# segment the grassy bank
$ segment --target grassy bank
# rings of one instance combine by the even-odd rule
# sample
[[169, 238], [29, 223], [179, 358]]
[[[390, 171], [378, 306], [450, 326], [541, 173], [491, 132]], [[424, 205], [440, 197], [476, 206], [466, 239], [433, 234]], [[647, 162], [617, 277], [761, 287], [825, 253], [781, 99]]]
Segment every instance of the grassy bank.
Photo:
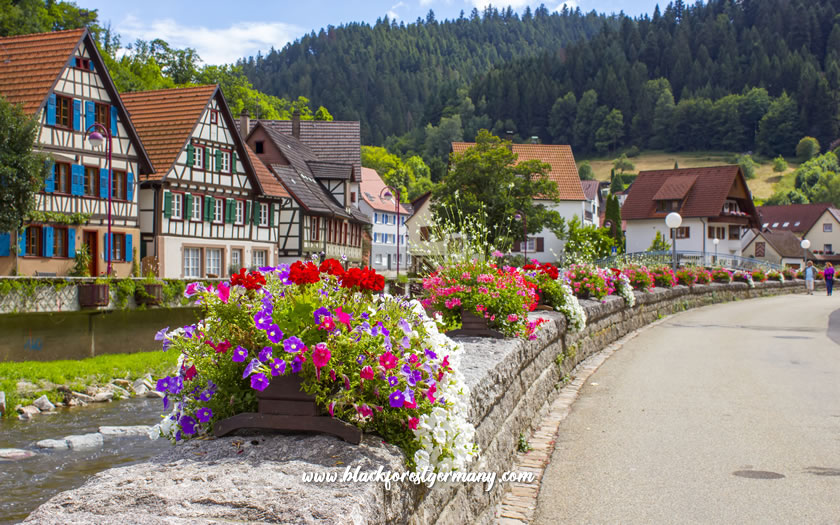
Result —
[[[681, 152], [643, 151], [636, 157], [628, 159], [635, 165], [634, 173], [650, 170], [672, 169], [676, 161], [680, 168], [701, 167], [731, 164], [737, 153], [708, 151], [702, 152]], [[792, 159], [788, 159], [788, 169], [784, 172], [774, 172], [772, 159], [766, 159], [754, 154], [753, 159], [756, 164], [755, 177], [747, 182], [755, 198], [764, 199], [768, 198], [778, 189], [793, 185], [792, 173], [798, 165]], [[596, 180], [610, 180], [610, 174], [614, 158], [612, 157], [584, 158], [576, 159], [579, 165], [583, 160], [588, 160], [593, 169]]]
[[[116, 379], [134, 380], [150, 373], [154, 378], [171, 373], [177, 365], [178, 353], [173, 351], [168, 352], [158, 351], [106, 355], [80, 360], [65, 360], [45, 362], [31, 361], [12, 363], [0, 363], [0, 390], [6, 393], [7, 417], [15, 417], [14, 408], [17, 404], [25, 405], [45, 394], [52, 402], [63, 401], [63, 394], [56, 389], [62, 385], [82, 393], [89, 386], [105, 385]], [[26, 382], [38, 386], [33, 390], [18, 391], [17, 382]]]

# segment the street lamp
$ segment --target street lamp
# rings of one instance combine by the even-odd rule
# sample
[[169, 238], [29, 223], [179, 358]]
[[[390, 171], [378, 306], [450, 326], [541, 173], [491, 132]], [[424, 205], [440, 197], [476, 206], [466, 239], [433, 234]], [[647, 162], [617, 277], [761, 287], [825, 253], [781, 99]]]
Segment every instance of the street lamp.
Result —
[[714, 263], [717, 264], [718, 252], [718, 246], [720, 242], [720, 240], [719, 238], [715, 238], [713, 241], [713, 243], [715, 247], [715, 254]]
[[811, 244], [809, 240], [805, 239], [803, 239], [800, 244], [800, 245], [803, 250], [803, 263], [802, 268], [804, 269], [807, 262], [807, 251]]
[[397, 282], [399, 282], [400, 250], [399, 252], [400, 241], [400, 237], [399, 233], [400, 229], [400, 191], [397, 189], [390, 186], [385, 186], [380, 192], [380, 199], [392, 199], [396, 194], [396, 202], [395, 204], [397, 221], [396, 222], [396, 235], [395, 239], [397, 247], [396, 257], [397, 255], [396, 268], [396, 274]]
[[520, 211], [514, 216], [515, 220], [522, 220], [523, 222], [524, 246], [524, 250], [525, 264], [528, 264], [527, 247], [528, 243], [527, 234], [527, 218], [525, 214]]
[[672, 268], [675, 273], [677, 270], [676, 240], [677, 237], [676, 230], [681, 224], [682, 218], [678, 212], [670, 212], [665, 219], [666, 225], [671, 229], [672, 235]]
[[[106, 163], [106, 169], [108, 173], [108, 186], [107, 190], [108, 198], [108, 232], [105, 243], [106, 249], [107, 271], [108, 276], [112, 276], [112, 195], [113, 191], [112, 176], [112, 143], [110, 131], [101, 123], [95, 122], [88, 127], [85, 133], [92, 146], [99, 147], [105, 143], [107, 160]], [[95, 257], [97, 255], [91, 254]]]

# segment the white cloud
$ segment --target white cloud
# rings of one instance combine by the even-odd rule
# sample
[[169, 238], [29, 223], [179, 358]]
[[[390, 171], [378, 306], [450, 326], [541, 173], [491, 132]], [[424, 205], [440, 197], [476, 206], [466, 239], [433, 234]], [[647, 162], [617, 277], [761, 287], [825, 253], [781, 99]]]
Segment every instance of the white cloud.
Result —
[[565, 5], [570, 10], [575, 10], [579, 5], [579, 0], [566, 0], [559, 3], [555, 9], [555, 11], [561, 11]]
[[393, 5], [387, 13], [388, 19], [395, 20], [401, 18], [399, 14], [398, 14], [396, 10], [406, 6], [406, 4], [401, 0], [397, 4]]
[[305, 32], [300, 28], [290, 24], [259, 22], [240, 22], [226, 28], [212, 29], [205, 27], [184, 26], [171, 19], [161, 19], [146, 23], [131, 14], [115, 28], [123, 38], [123, 43], [127, 44], [139, 39], [145, 40], [162, 39], [175, 48], [194, 48], [205, 63], [215, 65], [231, 63], [238, 59], [256, 54], [258, 50], [266, 51], [272, 46], [279, 49]]

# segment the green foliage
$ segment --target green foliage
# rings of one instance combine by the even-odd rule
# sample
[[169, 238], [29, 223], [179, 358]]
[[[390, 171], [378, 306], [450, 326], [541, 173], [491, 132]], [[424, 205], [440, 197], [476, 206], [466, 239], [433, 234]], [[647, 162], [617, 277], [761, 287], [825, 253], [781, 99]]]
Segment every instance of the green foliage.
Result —
[[594, 260], [610, 255], [612, 247], [616, 245], [616, 241], [611, 237], [606, 229], [597, 228], [593, 225], [583, 225], [576, 214], [567, 224], [567, 232], [564, 250], [567, 262], [580, 263], [588, 263]]
[[578, 169], [579, 177], [582, 180], [594, 180], [594, 174], [593, 170], [589, 161], [583, 161], [580, 165]]
[[639, 148], [638, 147], [634, 145], [627, 149], [625, 153], [626, 157], [630, 158], [634, 158], [639, 156], [640, 152], [641, 153]]
[[21, 229], [25, 219], [35, 209], [35, 193], [43, 187], [49, 168], [49, 157], [33, 150], [39, 123], [36, 119], [26, 115], [20, 107], [12, 104], [0, 96], [0, 189], [0, 232], [11, 232]]
[[739, 155], [736, 161], [746, 179], [753, 179], [755, 176], [755, 170], [756, 164], [750, 155]]
[[420, 156], [414, 156], [404, 161], [397, 156], [389, 153], [384, 147], [362, 146], [362, 166], [376, 170], [386, 184], [399, 189], [402, 202], [410, 202], [432, 189], [431, 173], [429, 168]]
[[783, 156], [780, 155], [773, 160], [773, 171], [779, 173], [786, 171], [788, 167], [787, 163]]
[[627, 171], [631, 171], [635, 170], [635, 165], [628, 159], [627, 155], [623, 153], [621, 156], [613, 161], [613, 169], [619, 170], [622, 174]]
[[526, 453], [533, 449], [532, 448], [526, 437], [523, 433], [520, 433], [518, 439], [517, 449], [519, 453]]
[[623, 179], [621, 175], [615, 173], [614, 168], [611, 173], [610, 195], [613, 195], [624, 190], [624, 186]]
[[619, 254], [625, 252], [625, 240], [622, 228], [622, 221], [620, 207], [618, 199], [615, 195], [611, 194], [607, 197], [605, 213], [605, 221], [603, 226], [609, 231], [609, 235], [613, 240]]
[[0, 36], [9, 36], [88, 27], [95, 32], [100, 29], [95, 25], [97, 19], [97, 10], [78, 8], [73, 2], [34, 0], [0, 0]]
[[127, 309], [129, 298], [134, 296], [136, 286], [134, 280], [130, 279], [120, 279], [111, 281], [111, 290], [115, 292], [115, 307], [118, 309]]
[[657, 231], [651, 245], [649, 246], [648, 251], [667, 251], [671, 249], [671, 245], [666, 240], [663, 234], [659, 231]]
[[[613, 109], [605, 118], [602, 125], [598, 129], [595, 134], [596, 141], [595, 146], [598, 151], [602, 153], [609, 151], [613, 151], [619, 144], [624, 135], [624, 120], [621, 111], [617, 109]], [[626, 154], [621, 156], [626, 159]]]
[[27, 214], [27, 222], [48, 223], [70, 225], [87, 225], [92, 214], [88, 213], [70, 213], [43, 211], [33, 209]]
[[74, 265], [69, 274], [70, 276], [79, 277], [90, 277], [90, 263], [92, 259], [89, 248], [86, 244], [82, 243], [76, 247], [76, 253], [74, 259]]
[[760, 121], [757, 143], [760, 152], [767, 156], [782, 154], [790, 154], [794, 152], [794, 146], [801, 135], [799, 120], [799, 111], [797, 101], [793, 99], [784, 91], [779, 98], [771, 103], [767, 112]]
[[816, 138], [806, 136], [801, 139], [797, 145], [795, 150], [797, 158], [800, 162], [805, 162], [820, 154], [820, 145]]

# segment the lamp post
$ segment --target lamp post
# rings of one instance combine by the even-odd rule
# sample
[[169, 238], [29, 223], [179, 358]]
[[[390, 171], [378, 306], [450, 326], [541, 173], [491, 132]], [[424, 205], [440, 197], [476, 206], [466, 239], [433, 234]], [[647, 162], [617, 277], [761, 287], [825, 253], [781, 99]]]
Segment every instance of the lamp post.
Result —
[[811, 244], [809, 240], [805, 239], [803, 239], [800, 244], [800, 245], [803, 250], [803, 262], [802, 267], [804, 271], [805, 266], [807, 263], [807, 251]]
[[[85, 132], [86, 137], [94, 147], [100, 147], [105, 141], [107, 159], [106, 164], [106, 169], [108, 173], [108, 215], [107, 213], [108, 226], [107, 235], [105, 244], [106, 248], [107, 272], [108, 277], [112, 275], [112, 195], [113, 191], [112, 174], [112, 138], [109, 129], [100, 123], [94, 122]], [[96, 253], [91, 255], [95, 257]]]
[[524, 246], [524, 250], [525, 264], [528, 264], [527, 247], [528, 243], [527, 234], [527, 218], [525, 214], [520, 211], [513, 217], [517, 220], [522, 220], [523, 222]]
[[396, 197], [395, 207], [397, 220], [396, 223], [396, 235], [395, 239], [397, 247], [396, 258], [396, 277], [399, 282], [400, 251], [400, 237], [399, 233], [400, 229], [400, 191], [397, 189], [390, 186], [385, 186], [380, 192], [380, 199], [390, 199]]
[[713, 241], [713, 242], [715, 249], [715, 253], [714, 264], [717, 264], [718, 252], [718, 247], [720, 240], [719, 238], [715, 238]]
[[672, 268], [675, 273], [677, 270], [676, 240], [677, 236], [676, 230], [681, 224], [682, 218], [678, 212], [670, 212], [665, 219], [666, 225], [671, 229], [672, 235]]

